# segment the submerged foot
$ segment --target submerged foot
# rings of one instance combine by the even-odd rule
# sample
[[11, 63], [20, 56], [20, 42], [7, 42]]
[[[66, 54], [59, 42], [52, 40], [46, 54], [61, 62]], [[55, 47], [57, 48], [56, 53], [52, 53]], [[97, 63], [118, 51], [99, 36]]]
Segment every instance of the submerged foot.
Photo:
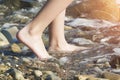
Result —
[[64, 45], [62, 46], [57, 47], [59, 46], [53, 46], [48, 49], [49, 52], [53, 52], [56, 51], [65, 53], [78, 51], [88, 49], [88, 47], [82, 47], [70, 44], [65, 44], [67, 45], [62, 44]]
[[17, 37], [18, 39], [28, 47], [37, 55], [40, 60], [44, 60], [52, 58], [47, 52], [43, 43], [43, 40], [42, 42], [41, 36], [37, 35], [39, 34], [33, 35], [29, 34], [29, 33], [28, 29], [29, 31], [28, 27], [24, 27], [23, 29], [18, 32]]

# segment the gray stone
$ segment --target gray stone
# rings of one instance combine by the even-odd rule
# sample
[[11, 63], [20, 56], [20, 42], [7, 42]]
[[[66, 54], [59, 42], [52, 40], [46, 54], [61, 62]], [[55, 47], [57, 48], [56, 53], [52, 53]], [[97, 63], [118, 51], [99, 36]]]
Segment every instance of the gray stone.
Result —
[[25, 80], [25, 79], [22, 72], [16, 69], [10, 69], [10, 72], [9, 72], [12, 77], [16, 80]]
[[56, 75], [56, 74], [51, 71], [45, 71], [44, 74], [46, 75], [43, 76], [43, 80], [63, 80], [61, 78]]
[[93, 44], [95, 43], [90, 40], [83, 38], [75, 38], [72, 40], [72, 44], [73, 43], [80, 45], [85, 45], [89, 44]]
[[65, 63], [69, 62], [69, 58], [67, 57], [63, 57], [59, 59], [59, 61], [60, 65], [64, 65]]
[[120, 55], [120, 48], [114, 48], [113, 50], [116, 54]]
[[105, 58], [101, 58], [97, 60], [97, 63], [103, 63], [109, 61], [109, 59]]
[[113, 69], [112, 72], [115, 73], [120, 74], [120, 69]]
[[6, 23], [4, 24], [3, 24], [2, 28], [6, 28], [4, 29], [9, 28], [12, 26], [15, 26], [19, 24], [11, 23]]
[[26, 63], [30, 63], [32, 61], [30, 59], [26, 58], [22, 58], [22, 61]]
[[13, 27], [12, 27], [6, 30], [11, 34], [11, 35], [13, 39], [16, 39], [16, 33], [18, 32], [18, 28], [15, 26]]

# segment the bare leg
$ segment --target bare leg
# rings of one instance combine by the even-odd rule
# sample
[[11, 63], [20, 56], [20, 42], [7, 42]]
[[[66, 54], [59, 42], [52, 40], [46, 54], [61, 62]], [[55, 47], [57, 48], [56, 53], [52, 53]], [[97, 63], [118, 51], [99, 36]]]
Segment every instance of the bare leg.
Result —
[[66, 52], [70, 52], [78, 50], [86, 49], [86, 47], [79, 47], [74, 45], [68, 44], [66, 40], [65, 41], [64, 30], [64, 24], [65, 14], [65, 10], [62, 12], [54, 19], [49, 28], [50, 36], [49, 47], [49, 51], [59, 51]]
[[51, 57], [47, 52], [44, 45], [42, 40], [41, 37], [44, 30], [55, 18], [58, 14], [62, 12], [73, 0], [49, 0], [47, 4], [45, 6], [32, 21], [21, 30], [19, 31], [17, 35], [18, 39], [30, 48], [41, 60], [50, 58]]

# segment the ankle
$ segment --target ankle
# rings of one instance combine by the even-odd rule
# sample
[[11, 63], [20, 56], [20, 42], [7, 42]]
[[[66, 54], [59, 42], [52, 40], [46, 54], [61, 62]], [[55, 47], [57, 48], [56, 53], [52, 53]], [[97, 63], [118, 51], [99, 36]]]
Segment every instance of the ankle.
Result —
[[56, 49], [54, 48], [58, 49], [56, 48], [62, 48], [66, 45], [67, 45], [69, 44], [65, 41], [61, 42], [63, 41], [59, 42], [52, 42], [49, 47], [52, 48]]
[[29, 24], [26, 26], [27, 33], [31, 36], [39, 36], [37, 35], [41, 36], [42, 35], [41, 31], [38, 30], [40, 29], [33, 28], [33, 25]]

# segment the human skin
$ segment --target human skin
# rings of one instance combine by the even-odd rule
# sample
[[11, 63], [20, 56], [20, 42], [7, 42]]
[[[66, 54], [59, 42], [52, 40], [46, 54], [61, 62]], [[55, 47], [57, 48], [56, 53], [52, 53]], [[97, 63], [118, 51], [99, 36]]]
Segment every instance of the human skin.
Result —
[[66, 39], [65, 41], [64, 30], [64, 25], [65, 11], [66, 7], [74, 0], [49, 0], [43, 8], [31, 22], [27, 24], [24, 28], [19, 31], [17, 35], [17, 38], [27, 46], [37, 55], [40, 60], [45, 60], [51, 58], [51, 56], [50, 56], [45, 48], [45, 46], [43, 42], [41, 37], [42, 37], [43, 32], [46, 28], [49, 24], [50, 25], [49, 27], [50, 37], [49, 46], [50, 44], [49, 49], [49, 51], [73, 51], [79, 49], [85, 49], [85, 48], [72, 45], [67, 43]]

